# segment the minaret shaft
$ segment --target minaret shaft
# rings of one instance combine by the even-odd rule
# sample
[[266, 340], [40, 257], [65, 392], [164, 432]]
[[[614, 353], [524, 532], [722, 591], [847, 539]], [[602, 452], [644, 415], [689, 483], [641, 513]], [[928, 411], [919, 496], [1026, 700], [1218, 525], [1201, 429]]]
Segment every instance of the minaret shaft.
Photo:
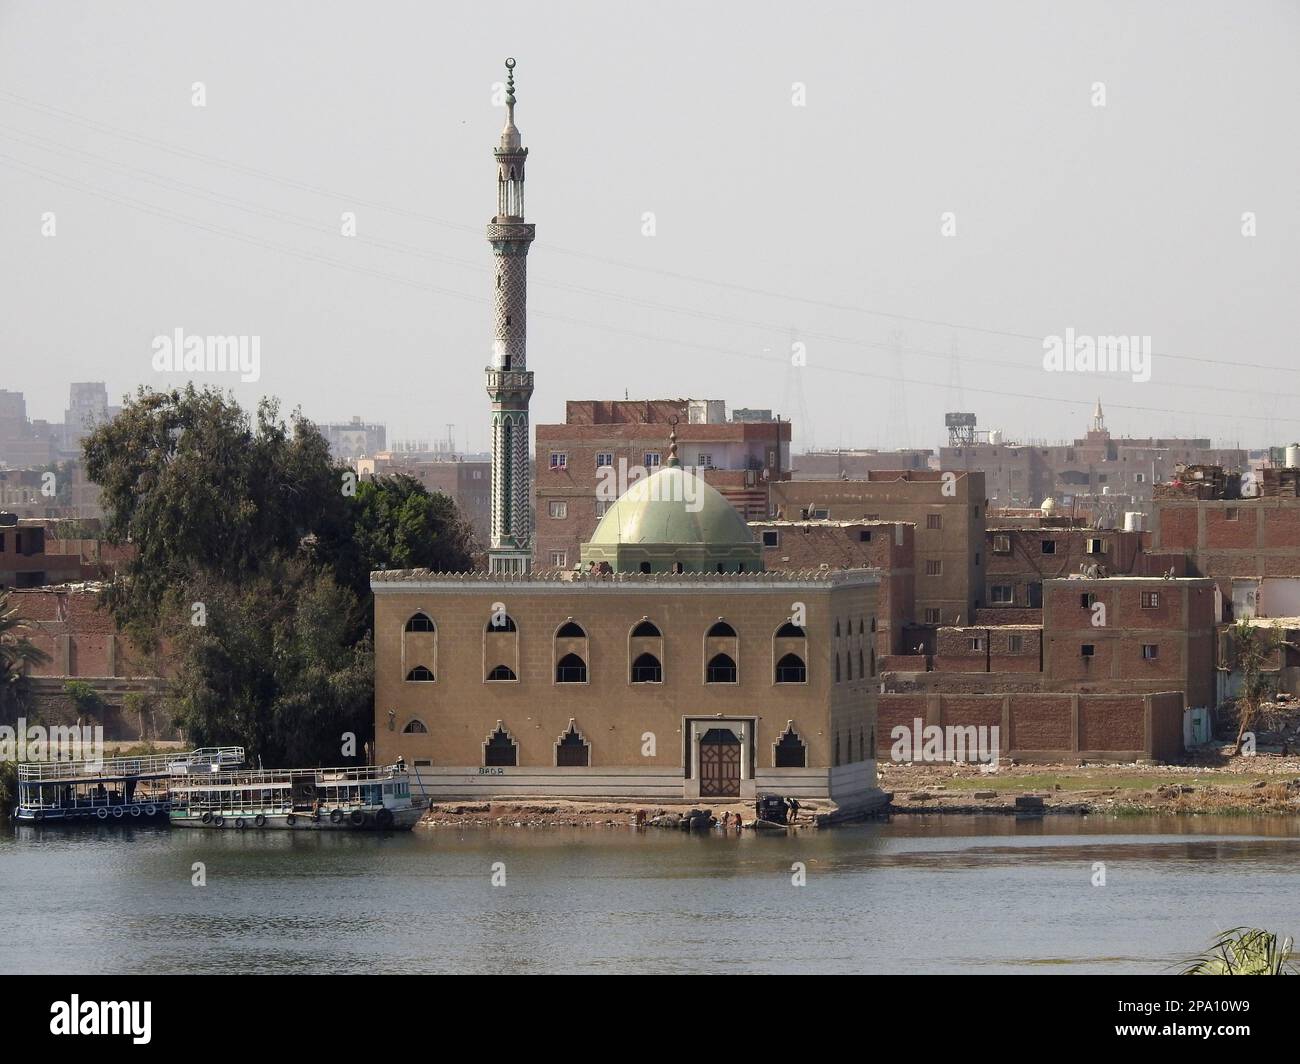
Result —
[[524, 221], [524, 182], [527, 154], [514, 123], [514, 59], [507, 60], [507, 116], [498, 147], [494, 151], [497, 167], [497, 211], [486, 231], [495, 256], [494, 331], [492, 362], [486, 369], [486, 384], [492, 407], [492, 503], [489, 569], [494, 572], [528, 572], [532, 567], [531, 465], [529, 403], [533, 388], [533, 374], [527, 370], [526, 333], [527, 255], [536, 227]]

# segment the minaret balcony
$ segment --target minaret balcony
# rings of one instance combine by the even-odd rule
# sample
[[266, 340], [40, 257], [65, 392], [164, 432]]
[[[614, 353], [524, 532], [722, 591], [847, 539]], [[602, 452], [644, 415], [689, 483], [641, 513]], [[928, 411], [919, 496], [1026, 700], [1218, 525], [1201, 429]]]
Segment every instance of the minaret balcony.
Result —
[[492, 367], [485, 367], [487, 392], [495, 394], [507, 392], [531, 394], [534, 387], [534, 373], [530, 371], [509, 370]]

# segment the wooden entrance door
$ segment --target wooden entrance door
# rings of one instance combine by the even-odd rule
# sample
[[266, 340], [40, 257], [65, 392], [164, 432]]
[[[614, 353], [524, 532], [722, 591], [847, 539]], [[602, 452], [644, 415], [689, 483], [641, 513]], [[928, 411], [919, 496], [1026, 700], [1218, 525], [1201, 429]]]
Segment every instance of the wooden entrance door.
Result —
[[730, 729], [713, 728], [709, 730], [700, 740], [700, 797], [735, 798], [740, 796], [741, 766], [742, 749], [740, 741]]

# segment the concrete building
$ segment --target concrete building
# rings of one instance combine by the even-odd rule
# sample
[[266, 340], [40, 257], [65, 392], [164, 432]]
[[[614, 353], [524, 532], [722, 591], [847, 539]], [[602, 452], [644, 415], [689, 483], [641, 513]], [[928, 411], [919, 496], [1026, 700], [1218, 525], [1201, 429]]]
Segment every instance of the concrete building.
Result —
[[636, 401], [567, 401], [565, 424], [537, 426], [536, 514], [537, 565], [542, 568], [571, 568], [578, 559], [580, 545], [590, 537], [607, 508], [634, 481], [659, 469], [666, 455], [669, 433], [675, 430], [683, 464], [694, 469], [747, 519], [761, 519], [770, 516], [769, 485], [789, 476], [790, 423], [785, 421], [727, 419], [724, 402], [717, 400], [665, 399]]
[[909, 470], [869, 472], [866, 479], [847, 481], [781, 481], [771, 485], [772, 503], [780, 520], [884, 521], [909, 523], [915, 527], [915, 610], [918, 623], [934, 627], [969, 622], [975, 610], [984, 604], [984, 549], [985, 515], [983, 474]]
[[386, 426], [380, 423], [364, 423], [359, 416], [354, 416], [347, 422], [318, 424], [318, 428], [328, 443], [332, 457], [340, 461], [351, 462], [383, 452], [387, 449]]
[[791, 480], [853, 480], [864, 479], [868, 473], [891, 470], [929, 470], [935, 458], [934, 451], [926, 449], [887, 450], [861, 449], [819, 449], [795, 455], [791, 461]]
[[[438, 797], [529, 794], [700, 800], [750, 799], [763, 790], [848, 804], [878, 800], [874, 755], [876, 681], [871, 670], [879, 577], [868, 570], [762, 572], [757, 542], [748, 542], [751, 568], [740, 569], [744, 523], [722, 496], [669, 455], [669, 465], [632, 489], [608, 512], [583, 550], [581, 571], [544, 574], [439, 574], [420, 571], [374, 572], [377, 752], [381, 762], [402, 755], [417, 773], [422, 791]], [[704, 500], [693, 512], [687, 498]]]

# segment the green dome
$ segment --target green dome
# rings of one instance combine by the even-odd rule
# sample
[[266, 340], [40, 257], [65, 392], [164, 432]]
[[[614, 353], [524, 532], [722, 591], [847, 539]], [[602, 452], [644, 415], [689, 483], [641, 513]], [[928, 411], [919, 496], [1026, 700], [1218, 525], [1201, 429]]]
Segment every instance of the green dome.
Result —
[[671, 464], [632, 485], [603, 515], [590, 541], [582, 546], [583, 563], [606, 561], [616, 571], [670, 572], [677, 571], [761, 571], [761, 551], [743, 517], [718, 491], [688, 469]]

